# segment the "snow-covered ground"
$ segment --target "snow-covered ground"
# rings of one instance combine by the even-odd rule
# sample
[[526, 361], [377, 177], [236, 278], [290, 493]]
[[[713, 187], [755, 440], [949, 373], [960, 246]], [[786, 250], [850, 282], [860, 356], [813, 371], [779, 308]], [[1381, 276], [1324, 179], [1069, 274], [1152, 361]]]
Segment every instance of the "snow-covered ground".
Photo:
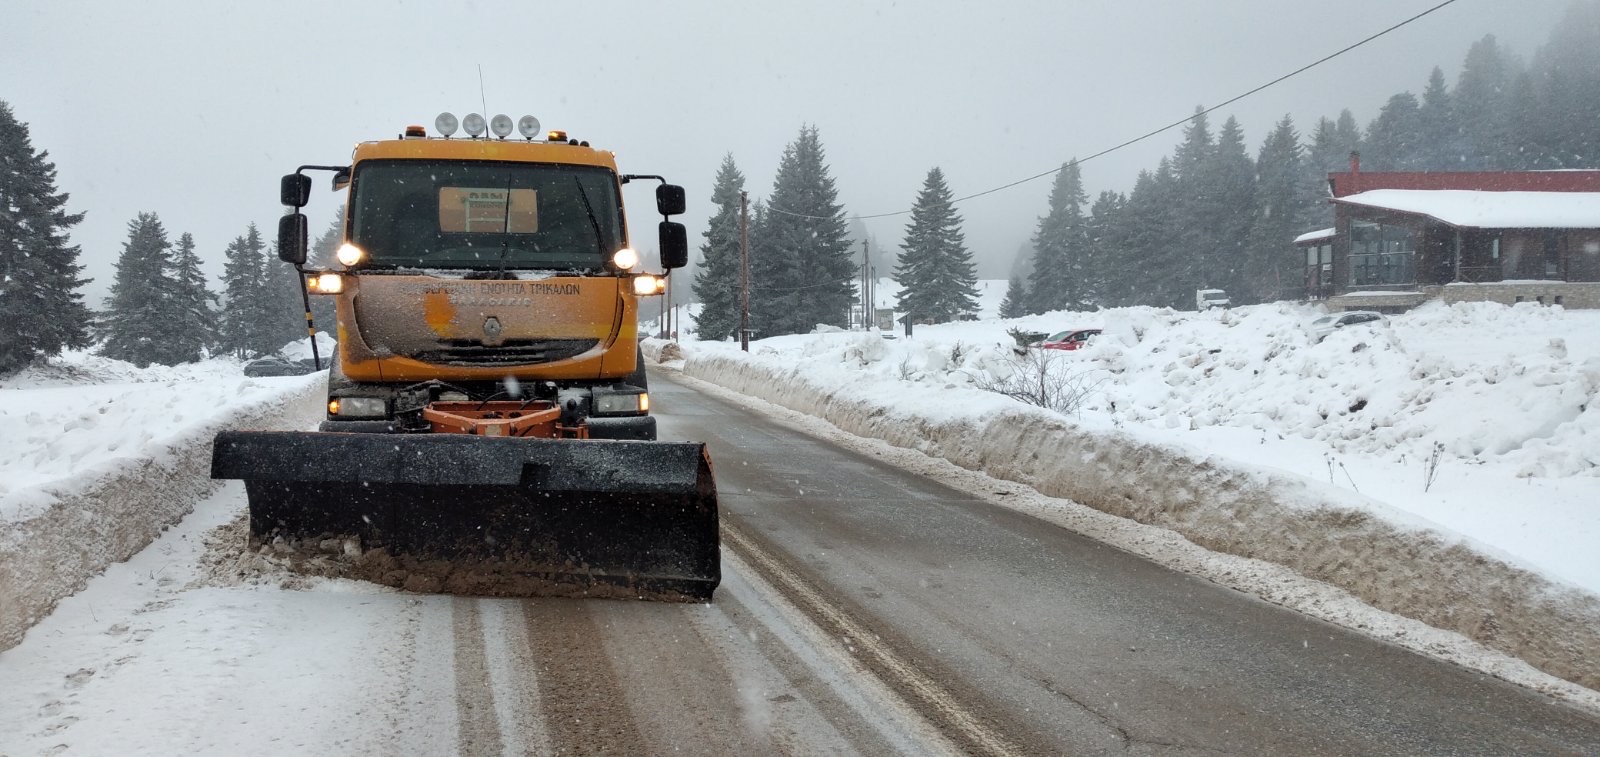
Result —
[[[1007, 329], [1050, 332], [1082, 327], [1103, 327], [1105, 334], [1084, 351], [1046, 353], [1054, 371], [1084, 390], [1081, 405], [1064, 415], [1087, 429], [1122, 430], [1145, 440], [1174, 445], [1331, 484], [1363, 495], [1381, 517], [1452, 531], [1557, 581], [1600, 592], [1600, 441], [1600, 312], [1525, 305], [1463, 304], [1431, 304], [1391, 318], [1386, 326], [1341, 329], [1318, 343], [1305, 328], [1323, 310], [1302, 304], [1277, 304], [1201, 313], [1126, 307], [1093, 313], [1059, 312], [1010, 320], [992, 319], [915, 328], [913, 337], [843, 332], [768, 338], [752, 343], [752, 354], [794, 367], [817, 383], [850, 387], [893, 413], [924, 418], [967, 413], [977, 404], [1000, 412], [1016, 403], [976, 388], [1020, 368]], [[944, 408], [929, 407], [900, 390], [908, 385], [951, 389]], [[983, 312], [996, 312], [1005, 282], [986, 282]], [[685, 342], [686, 350], [738, 350], [734, 343]]]
[[270, 429], [298, 428], [313, 422], [322, 402], [325, 374], [279, 378], [246, 378], [237, 359], [217, 359], [182, 366], [141, 368], [79, 351], [40, 363], [0, 382], [0, 423], [9, 432], [0, 436], [0, 650], [12, 645], [61, 598], [81, 588], [88, 579], [112, 563], [129, 558], [189, 512], [196, 501], [219, 486], [209, 477], [211, 441], [217, 431], [240, 427]]
[[[0, 426], [10, 430], [0, 437], [0, 522], [22, 517], [53, 500], [57, 489], [80, 489], [83, 482], [134, 460], [143, 460], [166, 441], [245, 406], [278, 396], [288, 388], [318, 381], [318, 377], [248, 378], [242, 374], [242, 361], [219, 359], [169, 367], [156, 365], [145, 368], [83, 352], [70, 352], [0, 381]], [[309, 345], [297, 342], [309, 355]]]
[[[1600, 429], [1600, 313], [1528, 305], [1430, 304], [1379, 324], [1353, 327], [1318, 341], [1305, 327], [1323, 312], [1314, 306], [1286, 303], [1198, 313], [1136, 307], [917, 327], [914, 336], [831, 330], [757, 340], [747, 356], [733, 343], [682, 342], [685, 373], [827, 420], [847, 432], [883, 440], [1140, 522], [1167, 528], [1208, 549], [1270, 562], [1338, 587], [1371, 605], [1463, 635], [1589, 687], [1600, 681], [1589, 660], [1600, 653]], [[1037, 373], [1041, 359], [1058, 387], [1080, 394], [1073, 406], [1044, 410], [994, 392], [995, 385]], [[1106, 330], [1090, 348], [1074, 352], [1018, 352], [1007, 330], [1052, 332], [1083, 326]]]

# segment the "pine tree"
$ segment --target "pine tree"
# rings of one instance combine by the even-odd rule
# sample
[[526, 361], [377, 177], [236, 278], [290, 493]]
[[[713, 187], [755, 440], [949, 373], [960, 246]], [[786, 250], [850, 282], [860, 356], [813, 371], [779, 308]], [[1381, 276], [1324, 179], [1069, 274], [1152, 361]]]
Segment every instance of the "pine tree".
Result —
[[1530, 158], [1540, 167], [1565, 168], [1591, 168], [1600, 164], [1600, 3], [1572, 3], [1545, 44], [1537, 51], [1532, 68], [1533, 84], [1539, 106], [1531, 111], [1519, 110], [1519, 132], [1526, 134], [1532, 126], [1542, 132]]
[[1208, 260], [1218, 242], [1213, 226], [1211, 212], [1215, 205], [1214, 197], [1216, 188], [1209, 183], [1206, 170], [1215, 148], [1207, 117], [1199, 106], [1186, 129], [1183, 141], [1176, 147], [1171, 163], [1177, 187], [1172, 208], [1177, 223], [1169, 242], [1181, 253], [1179, 270], [1174, 271], [1192, 291], [1206, 280]]
[[0, 325], [0, 376], [21, 369], [36, 358], [53, 356], [68, 348], [88, 347], [91, 316], [78, 289], [89, 281], [77, 277], [84, 267], [77, 264], [79, 248], [68, 243], [67, 231], [84, 217], [64, 211], [69, 194], [57, 191], [55, 165], [48, 161], [48, 152], [34, 152], [27, 126], [16, 120], [8, 104], [0, 100]]
[[913, 207], [895, 272], [895, 278], [902, 287], [896, 307], [915, 323], [941, 323], [974, 317], [977, 311], [976, 271], [964, 241], [960, 218], [953, 205], [953, 197], [940, 168], [934, 167], [929, 172]]
[[264, 249], [257, 227], [252, 222], [245, 235], [238, 237], [227, 246], [225, 257], [223, 306], [220, 319], [221, 347], [241, 358], [262, 353], [264, 318], [269, 317], [263, 295], [265, 287], [263, 276], [265, 269]]
[[274, 241], [264, 256], [265, 268], [261, 276], [264, 283], [263, 302], [267, 314], [262, 325], [262, 340], [258, 350], [263, 353], [275, 353], [292, 341], [308, 339], [305, 312], [306, 299], [301, 290], [301, 277], [294, 267], [278, 258]]
[[1235, 286], [1238, 291], [1228, 290], [1235, 302], [1257, 302], [1279, 299], [1286, 284], [1296, 281], [1300, 271], [1291, 240], [1307, 230], [1302, 209], [1307, 206], [1305, 174], [1300, 143], [1291, 118], [1286, 115], [1263, 142], [1256, 162], [1257, 187], [1253, 221], [1247, 246], [1247, 272]]
[[1379, 171], [1415, 171], [1423, 169], [1421, 107], [1416, 97], [1409, 92], [1403, 92], [1392, 96], [1382, 108], [1379, 115], [1369, 126], [1366, 138], [1365, 167]]
[[693, 279], [693, 289], [702, 306], [697, 321], [698, 337], [704, 340], [719, 341], [737, 336], [741, 318], [740, 194], [744, 189], [744, 176], [738, 169], [730, 152], [725, 156], [716, 176], [711, 199], [716, 209], [703, 234], [706, 240], [701, 247], [701, 264]]
[[200, 260], [195, 251], [195, 244], [191, 234], [183, 233], [179, 239], [176, 250], [172, 257], [170, 279], [174, 285], [168, 309], [171, 318], [170, 335], [162, 362], [172, 364], [183, 362], [194, 362], [204, 358], [207, 352], [215, 349], [219, 338], [215, 307], [219, 298], [209, 288], [206, 277], [200, 268]]
[[1040, 219], [1033, 238], [1032, 272], [1027, 285], [1027, 310], [1032, 314], [1064, 309], [1082, 309], [1087, 307], [1083, 294], [1082, 280], [1085, 246], [1083, 210], [1088, 198], [1082, 187], [1081, 173], [1075, 158], [1062, 165], [1056, 175], [1049, 198], [1047, 214]]
[[1127, 268], [1126, 233], [1122, 216], [1126, 200], [1120, 193], [1107, 190], [1100, 193], [1093, 204], [1085, 224], [1086, 234], [1085, 277], [1087, 282], [1086, 299], [1097, 307], [1111, 307], [1126, 301], [1138, 273]]
[[107, 320], [106, 341], [101, 351], [106, 357], [130, 362], [142, 367], [155, 363], [173, 364], [176, 312], [172, 306], [178, 289], [169, 275], [174, 268], [170, 250], [171, 246], [163, 227], [155, 213], [141, 213], [128, 224], [129, 233], [116, 266], [117, 270], [111, 293], [111, 305]]
[[1455, 91], [1457, 121], [1461, 130], [1466, 149], [1464, 170], [1492, 170], [1504, 167], [1516, 149], [1509, 128], [1510, 117], [1508, 99], [1516, 73], [1516, 64], [1501, 47], [1493, 35], [1487, 35], [1469, 48]]
[[1155, 173], [1141, 172], [1129, 197], [1125, 212], [1130, 270], [1139, 272], [1130, 304], [1175, 307], [1180, 307], [1192, 302], [1194, 287], [1187, 265], [1191, 257], [1178, 241], [1179, 197], [1182, 189], [1172, 168], [1172, 160], [1163, 156]]
[[798, 262], [792, 256], [778, 253], [770, 238], [771, 214], [763, 200], [751, 204], [749, 226], [750, 285], [749, 290], [750, 327], [757, 338], [797, 332], [791, 315], [798, 306], [802, 276]]
[[999, 317], [1004, 318], [1018, 318], [1026, 314], [1026, 310], [1024, 306], [1026, 295], [1022, 277], [1018, 275], [1014, 275], [1010, 278], [1007, 290], [999, 308]]
[[752, 312], [763, 335], [809, 332], [818, 323], [845, 327], [855, 295], [855, 265], [848, 238], [844, 210], [837, 200], [837, 190], [829, 172], [817, 128], [807, 125], [784, 151], [762, 223], [759, 277], [752, 270]]
[[1424, 90], [1418, 116], [1419, 139], [1418, 151], [1421, 170], [1434, 171], [1454, 171], [1463, 161], [1463, 147], [1455, 121], [1452, 103], [1442, 70], [1437, 66], [1432, 69], [1427, 86]]
[[1202, 182], [1205, 188], [1196, 201], [1200, 214], [1195, 220], [1203, 229], [1210, 245], [1199, 250], [1200, 269], [1197, 288], [1222, 288], [1230, 291], [1243, 288], [1247, 280], [1259, 274], [1247, 254], [1246, 245], [1254, 214], [1256, 183], [1256, 167], [1244, 143], [1243, 131], [1236, 119], [1230, 116], [1226, 121], [1209, 156], [1201, 167]]

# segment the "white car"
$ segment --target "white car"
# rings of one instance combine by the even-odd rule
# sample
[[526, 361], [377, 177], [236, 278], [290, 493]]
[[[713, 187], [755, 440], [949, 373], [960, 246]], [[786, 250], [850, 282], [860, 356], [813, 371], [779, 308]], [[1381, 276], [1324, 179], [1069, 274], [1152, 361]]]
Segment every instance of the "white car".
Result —
[[1214, 308], [1228, 308], [1231, 304], [1231, 300], [1224, 290], [1215, 289], [1196, 290], [1196, 305], [1198, 310], [1205, 311]]
[[1389, 323], [1383, 314], [1373, 311], [1349, 311], [1341, 313], [1336, 313], [1320, 317], [1309, 324], [1308, 329], [1314, 342], [1319, 342], [1327, 336], [1336, 330], [1359, 324], [1369, 324], [1379, 326], [1385, 326]]

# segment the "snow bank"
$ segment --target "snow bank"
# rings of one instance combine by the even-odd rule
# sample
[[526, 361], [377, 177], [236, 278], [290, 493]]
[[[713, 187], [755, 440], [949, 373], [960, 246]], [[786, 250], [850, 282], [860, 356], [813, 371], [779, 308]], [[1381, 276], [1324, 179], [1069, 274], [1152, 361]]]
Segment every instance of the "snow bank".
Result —
[[[1201, 314], [1144, 308], [918, 328], [917, 339], [889, 341], [863, 334], [808, 335], [761, 340], [747, 356], [728, 344], [684, 343], [684, 373], [827, 420], [849, 432], [883, 440], [1119, 516], [1170, 529], [1209, 549], [1268, 561], [1342, 588], [1377, 608], [1456, 632], [1573, 682], [1600, 688], [1600, 604], [1593, 535], [1600, 498], [1600, 379], [1595, 316], [1534, 307], [1433, 306], [1393, 319], [1393, 327], [1342, 332], [1315, 343], [1302, 328], [1317, 313], [1300, 306], [1271, 306]], [[1062, 355], [1093, 389], [1074, 417], [1053, 413], [973, 388], [974, 379], [1002, 370], [1009, 352], [1006, 326], [1038, 330], [1103, 325], [1107, 337], [1090, 349]], [[1436, 449], [1446, 472], [1426, 491], [1420, 479], [1425, 459]]]
[[219, 485], [209, 478], [212, 439], [217, 431], [234, 428], [299, 429], [315, 422], [325, 393], [325, 374], [290, 378], [244, 379], [237, 362], [223, 359], [189, 366], [143, 368], [75, 352], [0, 383], [0, 424], [17, 431], [0, 439], [0, 650], [14, 646], [32, 624], [46, 615], [58, 600], [80, 589], [91, 576], [139, 551]]

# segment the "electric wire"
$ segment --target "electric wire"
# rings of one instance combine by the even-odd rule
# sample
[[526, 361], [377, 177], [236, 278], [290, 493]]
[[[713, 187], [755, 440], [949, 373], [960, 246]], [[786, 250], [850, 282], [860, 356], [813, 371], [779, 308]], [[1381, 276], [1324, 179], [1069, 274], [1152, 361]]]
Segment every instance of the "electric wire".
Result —
[[[1223, 108], [1332, 60], [1376, 40], [1458, 1], [1445, 0], [1436, 5], [1319, 59], [1211, 107], [1202, 109], [1191, 115], [1080, 159], [1073, 159], [1057, 167], [999, 186], [955, 198], [951, 202], [956, 204], [1031, 182], [1057, 173], [1069, 166], [1078, 165], [1120, 150], [1138, 143]], [[819, 220], [831, 219], [835, 216], [820, 216], [798, 213], [773, 206], [769, 203], [766, 210], [788, 216]], [[898, 216], [912, 213], [911, 209], [851, 217], [863, 220]]]

